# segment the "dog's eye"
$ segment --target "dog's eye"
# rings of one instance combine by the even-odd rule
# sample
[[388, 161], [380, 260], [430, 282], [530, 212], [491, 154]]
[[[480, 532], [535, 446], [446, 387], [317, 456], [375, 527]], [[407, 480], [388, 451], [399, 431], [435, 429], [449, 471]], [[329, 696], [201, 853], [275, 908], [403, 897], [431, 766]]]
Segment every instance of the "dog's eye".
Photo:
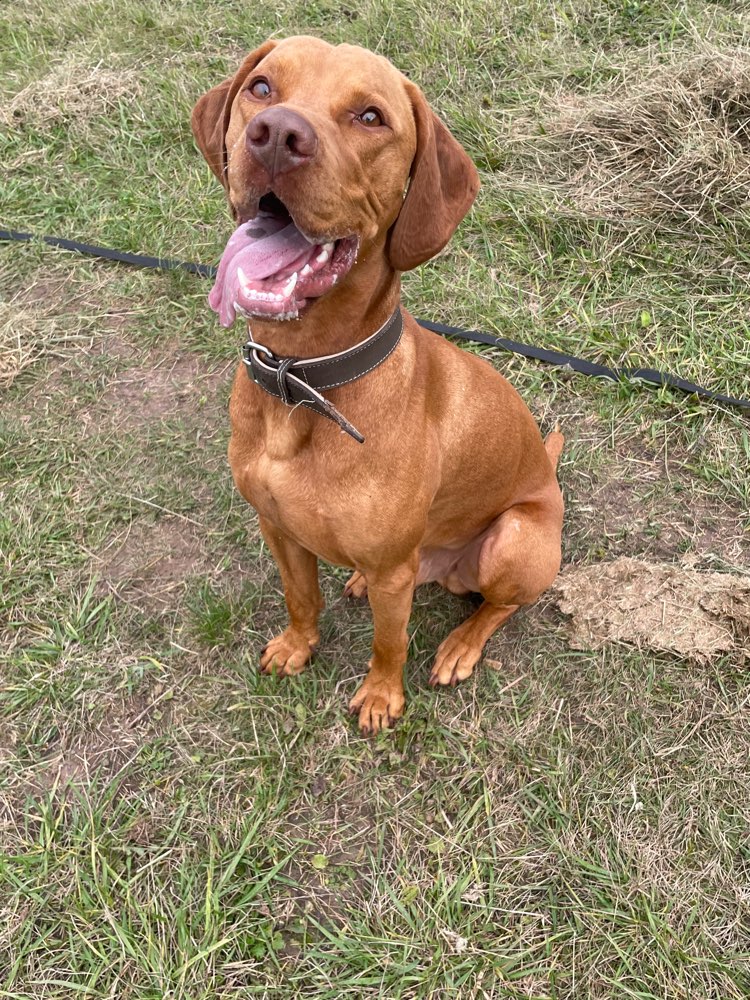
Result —
[[267, 98], [271, 93], [271, 89], [267, 80], [263, 78], [259, 78], [250, 85], [248, 89], [254, 97], [261, 100]]
[[368, 127], [378, 127], [382, 125], [383, 121], [381, 116], [377, 109], [373, 108], [369, 108], [358, 116], [358, 120], [364, 125]]

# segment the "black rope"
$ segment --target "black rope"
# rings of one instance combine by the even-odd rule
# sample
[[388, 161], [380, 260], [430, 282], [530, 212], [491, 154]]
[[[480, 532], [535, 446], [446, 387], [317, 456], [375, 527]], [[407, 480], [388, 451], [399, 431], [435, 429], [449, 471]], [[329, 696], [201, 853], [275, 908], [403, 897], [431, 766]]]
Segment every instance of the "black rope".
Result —
[[419, 324], [428, 329], [441, 334], [459, 337], [473, 341], [500, 347], [514, 353], [559, 367], [567, 367], [574, 371], [593, 377], [603, 377], [613, 381], [632, 380], [641, 380], [656, 385], [664, 385], [705, 398], [741, 408], [750, 409], [750, 400], [738, 399], [706, 389], [678, 376], [648, 368], [611, 368], [598, 363], [570, 356], [560, 352], [537, 347], [476, 331], [468, 331], [420, 319]]
[[186, 262], [165, 258], [158, 258], [145, 255], [122, 252], [62, 238], [49, 236], [39, 237], [29, 233], [0, 229], [0, 240], [7, 241], [29, 242], [40, 239], [48, 245], [96, 257], [125, 263], [145, 268], [168, 270], [181, 269], [205, 277], [216, 277], [217, 268], [208, 265]]
[[[513, 353], [559, 367], [564, 367], [589, 376], [606, 378], [613, 381], [640, 380], [659, 386], [668, 386], [700, 397], [743, 409], [750, 409], [750, 400], [733, 398], [704, 388], [672, 374], [648, 368], [612, 368], [556, 351], [536, 347], [479, 331], [467, 331], [454, 327], [421, 319], [416, 320], [421, 326], [436, 333], [502, 348]], [[170, 259], [123, 252], [57, 237], [37, 237], [29, 233], [0, 229], [0, 240], [26, 242], [40, 239], [48, 245], [104, 259], [117, 261], [141, 267], [165, 270], [182, 270], [205, 277], [216, 277], [217, 267]]]

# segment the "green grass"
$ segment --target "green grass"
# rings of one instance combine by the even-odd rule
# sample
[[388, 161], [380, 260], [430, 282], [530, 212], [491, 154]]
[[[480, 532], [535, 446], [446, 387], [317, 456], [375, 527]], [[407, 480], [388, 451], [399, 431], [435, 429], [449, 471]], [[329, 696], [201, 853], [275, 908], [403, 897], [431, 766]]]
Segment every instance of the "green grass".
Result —
[[[362, 739], [344, 709], [366, 667], [372, 632], [369, 609], [340, 599], [346, 571], [324, 566], [321, 651], [303, 676], [281, 681], [258, 676], [257, 651], [285, 621], [279, 575], [226, 468], [227, 399], [239, 341], [214, 323], [200, 279], [87, 261], [37, 245], [0, 247], [0, 332], [25, 365], [0, 399], [0, 998], [226, 1000], [230, 997], [481, 997], [547, 1000], [739, 1000], [750, 995], [747, 665], [727, 657], [701, 666], [618, 644], [593, 653], [569, 648], [565, 623], [550, 596], [516, 617], [488, 645], [485, 667], [458, 690], [433, 692], [425, 683], [436, 647], [468, 606], [430, 586], [417, 593], [411, 622], [406, 715], [393, 733]], [[0, 56], [0, 221], [6, 226], [172, 257], [215, 261], [230, 230], [220, 191], [194, 147], [187, 122], [194, 99], [237, 66], [243, 52], [268, 36], [307, 32], [380, 50], [419, 83], [480, 167], [483, 186], [477, 205], [443, 256], [405, 278], [404, 298], [414, 314], [486, 330], [614, 364], [650, 364], [740, 396], [750, 391], [747, 289], [749, 211], [741, 206], [731, 218], [625, 217], [580, 208], [544, 144], [561, 99], [596, 100], [652, 68], [685, 62], [706, 46], [747, 53], [750, 17], [742, 5], [632, 0], [480, 3], [292, 2], [256, 10], [239, 3], [35, 0], [3, 10]], [[516, 385], [545, 429], [560, 421], [568, 438], [560, 469], [567, 505], [565, 561], [580, 564], [629, 555], [745, 573], [750, 563], [750, 424], [740, 413], [664, 390], [590, 380], [491, 350], [483, 351]]]

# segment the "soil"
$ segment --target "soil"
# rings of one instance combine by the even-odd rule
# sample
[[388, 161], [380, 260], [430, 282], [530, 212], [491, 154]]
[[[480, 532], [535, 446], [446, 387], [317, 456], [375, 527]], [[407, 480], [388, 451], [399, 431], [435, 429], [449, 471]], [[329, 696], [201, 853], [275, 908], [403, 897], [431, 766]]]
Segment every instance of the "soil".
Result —
[[163, 517], [154, 523], [138, 520], [101, 552], [96, 570], [99, 580], [97, 589], [100, 594], [112, 593], [144, 610], [156, 611], [173, 606], [175, 589], [182, 589], [190, 576], [209, 572], [211, 567], [204, 549], [204, 534], [199, 526], [178, 518]]
[[738, 662], [746, 661], [750, 648], [750, 577], [727, 573], [701, 572], [684, 566], [650, 562], [622, 556], [612, 562], [568, 568], [562, 572], [554, 587], [558, 608], [571, 617], [568, 628], [571, 647], [581, 649], [599, 649], [606, 643], [616, 641], [655, 651], [671, 653], [702, 665], [717, 656], [730, 654]]

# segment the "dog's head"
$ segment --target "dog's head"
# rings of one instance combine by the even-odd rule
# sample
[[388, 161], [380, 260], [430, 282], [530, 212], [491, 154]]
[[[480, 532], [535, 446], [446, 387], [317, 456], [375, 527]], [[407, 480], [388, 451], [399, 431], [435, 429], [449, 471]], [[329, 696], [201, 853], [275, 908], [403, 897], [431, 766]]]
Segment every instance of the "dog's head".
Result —
[[193, 111], [192, 125], [197, 144], [225, 190], [238, 228], [225, 252], [218, 295], [231, 322], [236, 304], [242, 312], [269, 317], [293, 317], [344, 279], [356, 262], [380, 247], [395, 271], [411, 270], [443, 249], [476, 196], [479, 178], [468, 156], [430, 109], [421, 91], [383, 58], [353, 45], [332, 46], [315, 38], [301, 36], [263, 44], [246, 58], [235, 75], [201, 96]]

